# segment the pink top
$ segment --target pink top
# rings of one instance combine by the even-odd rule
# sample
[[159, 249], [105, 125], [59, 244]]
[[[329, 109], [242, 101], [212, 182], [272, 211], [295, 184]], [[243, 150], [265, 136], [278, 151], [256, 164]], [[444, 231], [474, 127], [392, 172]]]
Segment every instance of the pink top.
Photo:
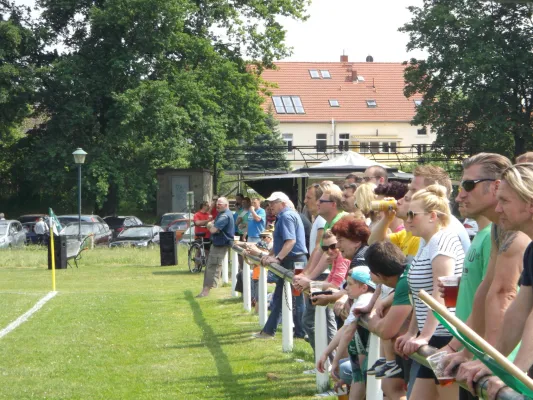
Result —
[[397, 233], [405, 229], [405, 227], [402, 223], [402, 225], [398, 226], [394, 231], [393, 233]]
[[343, 258], [339, 251], [337, 258], [333, 260], [332, 264], [332, 268], [330, 274], [328, 275], [327, 282], [334, 284], [336, 287], [340, 287], [343, 281], [345, 280], [347, 271], [348, 271], [350, 264], [350, 260]]

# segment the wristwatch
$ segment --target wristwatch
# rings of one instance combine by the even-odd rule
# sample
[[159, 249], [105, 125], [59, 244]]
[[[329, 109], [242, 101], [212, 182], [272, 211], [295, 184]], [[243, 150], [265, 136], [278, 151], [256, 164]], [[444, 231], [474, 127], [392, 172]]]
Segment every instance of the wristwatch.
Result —
[[283, 260], [278, 256], [276, 256], [276, 259], [281, 263]]

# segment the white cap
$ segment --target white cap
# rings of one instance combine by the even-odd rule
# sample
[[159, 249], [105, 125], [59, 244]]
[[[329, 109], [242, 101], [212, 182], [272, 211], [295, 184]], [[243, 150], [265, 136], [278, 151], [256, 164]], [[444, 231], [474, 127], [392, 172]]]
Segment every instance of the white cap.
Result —
[[290, 200], [288, 196], [285, 193], [281, 192], [273, 192], [270, 197], [265, 200], [270, 201], [280, 201], [287, 204], [288, 202], [289, 204]]

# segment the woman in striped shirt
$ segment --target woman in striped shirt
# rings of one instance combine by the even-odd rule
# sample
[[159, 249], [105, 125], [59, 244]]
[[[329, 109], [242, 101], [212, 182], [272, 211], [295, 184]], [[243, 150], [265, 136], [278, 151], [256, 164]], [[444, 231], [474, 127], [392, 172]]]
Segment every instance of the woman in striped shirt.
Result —
[[[407, 217], [407, 225], [414, 235], [422, 238], [417, 255], [414, 259], [408, 274], [408, 281], [416, 317], [412, 319], [409, 331], [398, 339], [395, 347], [406, 355], [417, 351], [419, 347], [428, 344], [437, 348], [442, 348], [452, 339], [451, 335], [437, 320], [418, 296], [420, 290], [424, 290], [438, 301], [444, 305], [444, 299], [439, 295], [438, 284], [438, 278], [446, 276], [462, 275], [464, 252], [459, 237], [453, 230], [447, 228], [451, 216], [445, 188], [440, 185], [431, 185], [425, 189], [418, 191], [412, 197]], [[409, 400], [434, 399], [457, 399], [458, 390], [455, 384], [450, 386], [439, 386], [432, 370], [421, 365]], [[450, 312], [454, 313], [456, 308], [447, 308]]]

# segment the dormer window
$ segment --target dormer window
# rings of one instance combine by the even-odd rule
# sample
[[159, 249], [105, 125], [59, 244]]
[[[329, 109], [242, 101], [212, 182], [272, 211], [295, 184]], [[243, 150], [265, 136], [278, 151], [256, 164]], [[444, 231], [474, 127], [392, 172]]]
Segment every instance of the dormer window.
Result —
[[364, 76], [358, 75], [357, 77], [357, 81], [360, 82], [364, 82], [365, 80]]
[[334, 99], [330, 99], [329, 102], [330, 107], [340, 107], [339, 101]]
[[377, 103], [376, 100], [366, 100], [367, 106], [369, 108], [375, 108], [377, 107]]
[[331, 79], [331, 76], [329, 70], [321, 70], [320, 73], [321, 71], [322, 78], [327, 79]]
[[309, 70], [309, 73], [312, 79], [320, 79], [320, 75], [318, 70]]

